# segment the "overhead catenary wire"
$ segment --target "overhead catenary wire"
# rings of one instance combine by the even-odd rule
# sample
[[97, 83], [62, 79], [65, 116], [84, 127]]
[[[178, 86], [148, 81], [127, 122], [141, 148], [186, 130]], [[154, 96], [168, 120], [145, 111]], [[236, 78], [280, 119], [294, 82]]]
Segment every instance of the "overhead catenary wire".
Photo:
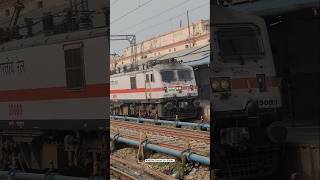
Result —
[[[185, 12], [184, 12], [182, 13], [181, 13], [175, 16], [173, 16], [165, 20], [160, 22], [161, 23], [155, 23], [157, 24], [150, 25], [146, 27], [136, 31], [134, 34], [138, 34], [146, 30], [154, 28], [158, 26], [166, 23], [173, 19], [174, 19], [181, 16], [185, 15]], [[209, 4], [209, 2], [207, 2], [205, 3], [200, 5], [196, 7], [189, 10], [189, 12], [192, 11], [194, 11], [204, 6]]]
[[145, 22], [161, 15], [174, 9], [178, 7], [180, 7], [190, 1], [192, 0], [187, 0], [183, 1], [183, 2], [176, 5], [161, 12], [150, 17], [144, 19], [135, 24], [134, 24], [123, 29], [116, 34], [118, 34], [126, 30], [131, 29], [138, 26], [139, 25]]
[[154, 0], [150, 0], [144, 3], [129, 11], [123, 15], [113, 20], [112, 20], [110, 24], [112, 24], [119, 21], [120, 20], [132, 13], [145, 6], [152, 2]]
[[[203, 46], [189, 52], [185, 53], [185, 54], [172, 57], [169, 58], [179, 58], [191, 55], [192, 54], [196, 54], [198, 53], [207, 52], [211, 50], [198, 51], [200, 50], [208, 46], [209, 46], [209, 44], [204, 46]], [[163, 55], [158, 57], [153, 60], [159, 60], [168, 55], [169, 54], [165, 54]]]

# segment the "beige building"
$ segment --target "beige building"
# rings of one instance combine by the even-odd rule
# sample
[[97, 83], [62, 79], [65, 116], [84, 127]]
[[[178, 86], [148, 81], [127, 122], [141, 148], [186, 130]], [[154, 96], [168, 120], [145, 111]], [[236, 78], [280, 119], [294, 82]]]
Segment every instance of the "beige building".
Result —
[[[136, 45], [136, 60], [137, 62], [142, 59], [147, 59], [165, 55], [171, 53], [182, 50], [197, 46], [201, 46], [205, 45], [209, 43], [209, 31], [210, 33], [209, 24], [209, 20], [201, 20], [190, 24], [190, 27], [186, 26], [175, 30], [152, 38], [138, 43]], [[132, 47], [127, 47], [120, 56], [111, 57], [111, 69], [119, 65], [125, 64], [132, 63], [133, 56]]]

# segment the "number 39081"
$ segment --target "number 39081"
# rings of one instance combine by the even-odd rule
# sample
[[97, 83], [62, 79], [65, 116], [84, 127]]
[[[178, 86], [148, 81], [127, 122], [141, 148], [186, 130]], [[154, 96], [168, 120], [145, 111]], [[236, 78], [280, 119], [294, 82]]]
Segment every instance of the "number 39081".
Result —
[[278, 103], [278, 101], [276, 100], [271, 100], [273, 99], [269, 100], [271, 99], [267, 100], [258, 100], [257, 102], [259, 106], [264, 106], [277, 105]]

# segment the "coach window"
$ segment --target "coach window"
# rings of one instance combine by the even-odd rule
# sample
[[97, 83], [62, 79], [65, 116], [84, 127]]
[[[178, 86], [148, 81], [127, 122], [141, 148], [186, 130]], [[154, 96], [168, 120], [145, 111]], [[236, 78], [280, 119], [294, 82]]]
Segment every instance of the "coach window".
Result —
[[72, 89], [79, 89], [84, 88], [85, 84], [85, 79], [83, 53], [83, 45], [82, 43], [78, 43], [76, 44], [72, 44], [64, 45], [65, 66], [66, 78], [66, 84], [67, 88]]
[[131, 90], [132, 89], [136, 89], [136, 77], [130, 77]]

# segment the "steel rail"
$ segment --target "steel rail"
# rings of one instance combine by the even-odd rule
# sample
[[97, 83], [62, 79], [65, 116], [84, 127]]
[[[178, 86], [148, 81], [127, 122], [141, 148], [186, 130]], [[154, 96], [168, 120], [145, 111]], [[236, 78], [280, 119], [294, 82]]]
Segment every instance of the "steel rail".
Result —
[[93, 177], [89, 178], [79, 177], [63, 176], [58, 174], [53, 173], [43, 174], [28, 173], [16, 171], [17, 170], [13, 170], [9, 171], [0, 171], [0, 177], [5, 177], [10, 178], [16, 180], [43, 180], [47, 179], [54, 180], [105, 180], [105, 178], [103, 177]]
[[143, 125], [132, 123], [126, 123], [119, 121], [118, 122], [114, 120], [112, 121], [111, 122], [111, 126], [115, 128], [119, 127], [122, 128], [126, 128], [136, 130], [140, 130], [153, 134], [158, 134], [162, 135], [163, 134], [167, 136], [171, 136], [184, 139], [190, 140], [203, 141], [207, 143], [210, 143], [210, 134], [208, 133], [204, 133], [204, 131], [196, 131], [192, 130], [188, 131], [180, 129], [178, 130], [175, 128], [161, 127], [153, 125]]
[[111, 164], [112, 164], [114, 160], [114, 162], [122, 164], [130, 168], [142, 171], [160, 180], [174, 180], [176, 179], [166, 174], [159, 172], [156, 171], [151, 169], [146, 168], [142, 166], [129, 161], [124, 159], [122, 159], [113, 155], [110, 155]]
[[110, 169], [111, 175], [118, 176], [122, 177], [121, 178], [121, 180], [138, 180], [138, 179], [125, 172], [122, 171], [114, 167], [110, 166]]
[[138, 117], [134, 117], [120, 116], [110, 116], [110, 118], [112, 118], [116, 120], [127, 120], [139, 122], [145, 122], [165, 124], [180, 126], [193, 127], [206, 130], [209, 129], [210, 129], [210, 124], [204, 123], [196, 123], [184, 122], [178, 121], [174, 119], [172, 121], [156, 119], [150, 119]]

